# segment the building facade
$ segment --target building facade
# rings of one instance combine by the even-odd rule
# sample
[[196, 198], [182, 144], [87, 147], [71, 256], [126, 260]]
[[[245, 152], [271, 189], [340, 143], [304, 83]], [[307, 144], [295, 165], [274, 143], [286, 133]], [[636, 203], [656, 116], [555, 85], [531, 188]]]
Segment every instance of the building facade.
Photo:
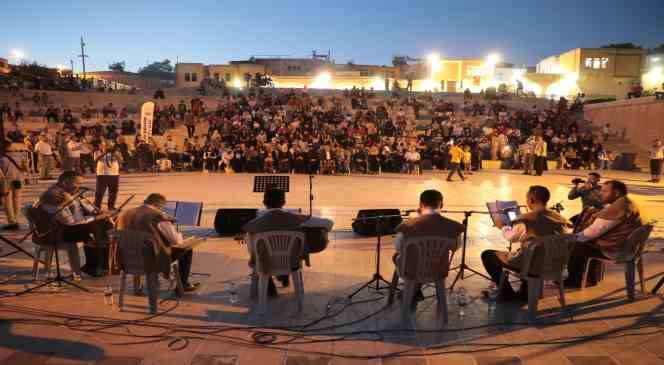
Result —
[[537, 63], [536, 73], [540, 74], [555, 75], [557, 80], [548, 85], [543, 85], [542, 94], [548, 96], [570, 96], [582, 93], [594, 97], [614, 97], [620, 99], [625, 98], [634, 83], [640, 82], [645, 58], [645, 51], [640, 49], [590, 48], [577, 48], [558, 55], [549, 57]]

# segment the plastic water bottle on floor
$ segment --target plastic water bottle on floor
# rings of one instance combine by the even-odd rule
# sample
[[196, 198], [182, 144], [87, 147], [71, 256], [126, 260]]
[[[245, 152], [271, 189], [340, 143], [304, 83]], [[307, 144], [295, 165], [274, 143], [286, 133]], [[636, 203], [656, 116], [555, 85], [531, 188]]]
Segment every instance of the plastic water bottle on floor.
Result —
[[105, 287], [104, 292], [104, 303], [107, 305], [111, 305], [111, 307], [114, 303], [113, 296], [113, 289], [111, 284], [109, 284]]
[[491, 312], [495, 311], [498, 294], [498, 290], [495, 284], [492, 283], [487, 290], [488, 311]]
[[469, 297], [467, 292], [465, 288], [462, 287], [458, 289], [457, 298], [457, 302], [459, 310], [459, 316], [464, 318], [465, 314], [465, 308], [469, 303]]
[[231, 304], [235, 304], [239, 302], [238, 294], [237, 289], [235, 283], [229, 283], [228, 285], [228, 289], [229, 299]]

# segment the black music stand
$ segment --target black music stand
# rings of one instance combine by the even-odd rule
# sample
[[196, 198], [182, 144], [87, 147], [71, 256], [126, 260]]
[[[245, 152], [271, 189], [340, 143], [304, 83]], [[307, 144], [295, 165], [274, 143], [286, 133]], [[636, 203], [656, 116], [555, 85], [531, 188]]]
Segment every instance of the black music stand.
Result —
[[654, 295], [656, 295], [662, 285], [664, 285], [664, 275], [653, 288], [651, 293]]
[[[457, 266], [449, 270], [458, 270], [457, 274], [450, 287], [451, 292], [454, 288], [454, 287], [459, 279], [464, 280], [465, 269], [488, 280], [491, 280], [490, 277], [472, 268], [466, 264], [466, 252], [468, 229], [468, 224], [469, 218], [473, 213], [488, 214], [487, 212], [467, 211], [463, 211], [464, 216], [463, 223], [464, 227], [461, 263]], [[460, 213], [458, 212], [446, 211], [452, 213]]]
[[[381, 226], [385, 218], [392, 218], [396, 216], [392, 215], [375, 215], [377, 216], [356, 218], [356, 220], [366, 220], [375, 221], [376, 233], [377, 240], [376, 245], [376, 267], [371, 279], [365, 283], [359, 288], [346, 297], [350, 300], [364, 289], [367, 288], [372, 289], [378, 292], [391, 288], [391, 282], [387, 281], [380, 273], [380, 263], [381, 241]], [[381, 283], [387, 284], [387, 286], [381, 286]], [[401, 218], [401, 215], [397, 216]]]
[[275, 189], [280, 190], [285, 192], [289, 192], [289, 176], [283, 175], [262, 175], [260, 176], [255, 176], [254, 181], [254, 185], [253, 192], [264, 192], [269, 189]]

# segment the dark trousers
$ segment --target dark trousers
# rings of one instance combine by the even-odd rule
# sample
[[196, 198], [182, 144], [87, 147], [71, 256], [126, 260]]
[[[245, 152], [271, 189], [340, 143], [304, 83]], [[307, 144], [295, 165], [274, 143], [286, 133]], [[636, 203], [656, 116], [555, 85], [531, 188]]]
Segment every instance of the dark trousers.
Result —
[[186, 125], [187, 130], [188, 134], [188, 138], [192, 138], [194, 136], [195, 132], [195, 125]]
[[63, 226], [63, 242], [85, 242], [84, 248], [86, 259], [86, 264], [81, 269], [88, 274], [92, 276], [100, 275], [106, 269], [108, 269], [108, 243], [109, 239], [107, 231], [113, 228], [113, 224], [107, 220], [100, 220], [82, 224], [67, 226]]
[[[606, 259], [606, 256], [599, 250], [591, 246], [587, 243], [576, 243], [572, 251], [568, 264], [568, 271], [569, 275], [566, 282], [571, 286], [580, 287], [585, 268], [587, 263], [590, 258], [599, 258]], [[589, 274], [587, 280], [587, 286], [593, 286], [597, 284], [601, 275], [602, 266], [600, 262], [593, 261], [592, 265], [589, 270]]]
[[[506, 269], [513, 271], [520, 271], [516, 268], [510, 267], [507, 263], [499, 258], [498, 253], [501, 251], [491, 250], [486, 250], [481, 253], [481, 260], [486, 271], [489, 275], [496, 286], [500, 285], [500, 281], [502, 276], [503, 270]], [[502, 294], [514, 294], [514, 291], [508, 281], [503, 287], [499, 288]], [[520, 292], [527, 292], [527, 282], [522, 280]]]
[[119, 188], [119, 175], [97, 175], [96, 180], [95, 202], [93, 203], [99, 208], [101, 208], [101, 204], [105, 193], [107, 189], [109, 193], [107, 206], [109, 210], [115, 209], [115, 205]]
[[460, 163], [451, 162], [449, 166], [449, 173], [447, 179], [447, 180], [451, 180], [454, 173], [456, 172], [463, 181], [465, 179], [461, 170]]
[[541, 176], [544, 170], [544, 168], [546, 161], [546, 157], [542, 156], [536, 156], [535, 158], [534, 165], [536, 173], [536, 175]]
[[189, 283], [189, 277], [191, 270], [193, 254], [193, 250], [189, 249], [185, 250], [174, 248], [171, 254], [171, 260], [173, 261], [177, 260], [179, 268], [181, 283], [186, 287]]

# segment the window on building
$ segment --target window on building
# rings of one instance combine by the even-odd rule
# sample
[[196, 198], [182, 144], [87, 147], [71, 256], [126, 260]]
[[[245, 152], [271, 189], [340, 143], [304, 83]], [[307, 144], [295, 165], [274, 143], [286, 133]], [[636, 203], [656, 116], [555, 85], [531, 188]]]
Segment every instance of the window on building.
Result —
[[225, 73], [225, 81], [230, 82], [231, 80], [231, 73]]
[[191, 81], [191, 77], [190, 73], [186, 73], [185, 72], [184, 77], [185, 82], [189, 82]]
[[217, 81], [221, 80], [220, 79], [220, 74], [218, 73], [214, 73], [214, 79]]
[[191, 80], [192, 82], [196, 82], [197, 80], [197, 73], [192, 73], [191, 76]]
[[584, 62], [585, 68], [592, 69], [606, 69], [608, 66], [609, 58], [607, 57], [587, 57]]

